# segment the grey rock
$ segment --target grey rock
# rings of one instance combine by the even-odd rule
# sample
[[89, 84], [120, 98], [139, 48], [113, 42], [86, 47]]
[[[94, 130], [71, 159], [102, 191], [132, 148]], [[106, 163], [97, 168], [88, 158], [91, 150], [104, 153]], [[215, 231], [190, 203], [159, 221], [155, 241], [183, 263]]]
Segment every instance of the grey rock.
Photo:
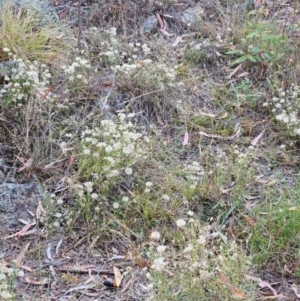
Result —
[[153, 16], [150, 16], [144, 20], [143, 24], [140, 29], [140, 32], [142, 35], [152, 33], [150, 32], [154, 31], [157, 25], [157, 20], [156, 16], [152, 15]]
[[[12, 73], [12, 69], [16, 67], [18, 65], [14, 62], [10, 61], [5, 61], [0, 63], [0, 85], [2, 85], [4, 84], [4, 80], [5, 76], [6, 76], [10, 77]], [[0, 165], [1, 167], [1, 163]]]
[[[9, 4], [9, 6], [11, 1], [12, 3], [12, 7], [16, 9], [20, 9], [21, 8], [31, 13], [33, 12], [36, 13], [37, 18], [39, 19], [38, 24], [43, 25], [50, 24], [54, 24], [61, 21], [60, 20], [58, 15], [56, 12], [55, 8], [51, 6], [49, 2], [46, 0], [14, 0], [10, 1], [0, 0], [0, 9], [5, 5]], [[1, 21], [0, 19], [0, 23], [1, 25]]]
[[235, 10], [239, 13], [244, 13], [249, 11], [253, 9], [254, 9], [255, 0], [247, 0], [237, 4], [235, 6]]
[[21, 184], [9, 183], [5, 183], [0, 185], [0, 234], [7, 234], [7, 231], [13, 231], [20, 230], [24, 225], [18, 220], [21, 219], [30, 222], [33, 218], [29, 212], [35, 213], [38, 205], [39, 201], [43, 201], [44, 195], [42, 188], [38, 183]]
[[190, 7], [189, 8], [183, 11], [182, 14], [181, 21], [186, 24], [192, 24], [196, 22], [197, 21], [198, 21], [197, 15], [195, 14], [194, 9], [195, 8]]

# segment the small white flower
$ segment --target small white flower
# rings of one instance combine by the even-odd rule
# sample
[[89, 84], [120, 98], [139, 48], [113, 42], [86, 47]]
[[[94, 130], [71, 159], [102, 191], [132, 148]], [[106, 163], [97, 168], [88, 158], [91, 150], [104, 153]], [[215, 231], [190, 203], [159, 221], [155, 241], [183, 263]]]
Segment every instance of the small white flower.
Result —
[[187, 212], [187, 215], [192, 216], [194, 215], [194, 212], [190, 210], [190, 211]]
[[152, 265], [151, 268], [156, 270], [158, 271], [162, 271], [167, 264], [164, 260], [164, 258], [162, 257], [160, 257], [154, 260]]
[[123, 149], [123, 153], [126, 154], [131, 154], [132, 153], [132, 149], [128, 147], [124, 147]]
[[84, 185], [86, 188], [87, 192], [91, 193], [93, 189], [93, 182], [85, 182]]
[[89, 155], [91, 153], [90, 149], [86, 148], [83, 150], [83, 152], [85, 155]]
[[113, 151], [113, 147], [109, 145], [105, 147], [105, 151], [109, 153], [109, 152]]
[[18, 277], [24, 277], [25, 274], [23, 270], [20, 270], [18, 273]]
[[156, 240], [160, 240], [161, 236], [161, 234], [157, 231], [153, 231], [150, 236], [151, 239]]
[[119, 204], [118, 202], [114, 202], [113, 204], [113, 208], [116, 209], [118, 209], [120, 205]]
[[123, 196], [122, 199], [123, 202], [128, 202], [129, 201], [129, 197], [125, 196]]
[[193, 250], [193, 245], [192, 244], [188, 244], [188, 246], [182, 251], [185, 253], [189, 252]]
[[10, 52], [10, 49], [6, 47], [4, 47], [3, 50], [5, 52]]
[[3, 291], [2, 293], [1, 291], [1, 297], [5, 300], [12, 299], [13, 296], [7, 291]]
[[165, 195], [162, 195], [161, 199], [162, 197], [162, 199], [167, 201], [171, 199], [170, 198], [168, 195], [164, 194]]
[[54, 227], [58, 228], [60, 225], [58, 221], [55, 221], [53, 224]]
[[146, 185], [145, 183], [146, 187], [150, 187], [154, 185], [153, 184], [152, 182], [146, 182]]
[[167, 246], [166, 246], [161, 245], [157, 247], [157, 252], [161, 254], [164, 253], [167, 248]]
[[131, 175], [133, 172], [132, 168], [128, 167], [125, 169], [125, 173], [128, 175]]
[[144, 193], [149, 193], [151, 191], [150, 188], [146, 188], [144, 191]]
[[76, 77], [78, 78], [76, 79], [82, 79], [83, 77], [83, 75], [82, 74], [78, 74]]
[[58, 199], [57, 200], [57, 204], [59, 205], [63, 204], [63, 200], [64, 199], [60, 198]]
[[200, 235], [197, 241], [200, 245], [205, 245], [206, 239], [207, 238], [203, 235]]
[[91, 196], [91, 198], [95, 200], [98, 199], [98, 194], [96, 193], [92, 193]]
[[181, 228], [185, 226], [186, 224], [185, 220], [181, 219], [177, 220], [176, 223], [177, 227]]

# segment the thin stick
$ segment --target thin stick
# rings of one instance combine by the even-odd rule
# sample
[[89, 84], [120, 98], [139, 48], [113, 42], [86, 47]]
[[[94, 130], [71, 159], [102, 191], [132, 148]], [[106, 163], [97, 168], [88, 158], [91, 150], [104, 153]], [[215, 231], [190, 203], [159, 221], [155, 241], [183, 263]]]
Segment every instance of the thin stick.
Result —
[[81, 49], [81, 40], [82, 26], [81, 9], [81, 1], [83, 0], [79, 0], [78, 3], [78, 35], [77, 46], [80, 51]]

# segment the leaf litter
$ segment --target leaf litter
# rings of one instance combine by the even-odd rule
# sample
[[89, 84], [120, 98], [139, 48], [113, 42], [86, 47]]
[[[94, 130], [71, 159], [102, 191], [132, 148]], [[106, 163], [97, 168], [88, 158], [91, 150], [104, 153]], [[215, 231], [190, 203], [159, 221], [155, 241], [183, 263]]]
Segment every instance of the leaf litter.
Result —
[[[66, 246], [71, 246], [68, 237], [57, 237], [55, 241], [57, 241], [55, 253], [50, 242], [46, 250], [45, 255], [53, 265], [48, 265], [53, 276], [57, 282], [60, 272], [72, 273], [82, 275], [88, 275], [89, 278], [80, 279], [83, 283], [88, 282], [88, 283], [74, 287], [66, 290], [65, 295], [70, 294], [76, 291], [82, 291], [86, 292], [97, 287], [98, 283], [89, 283], [98, 281], [97, 275], [114, 276], [113, 285], [119, 287], [122, 281], [122, 275], [121, 270], [114, 266], [104, 268], [104, 264], [99, 265], [89, 264], [76, 264], [78, 259], [84, 261], [83, 249], [78, 252], [79, 256], [72, 256], [72, 252], [66, 252], [66, 257], [70, 264], [61, 266], [56, 262], [60, 253], [63, 257], [64, 250], [71, 250]], [[217, 275], [220, 282], [225, 285], [235, 298], [240, 299], [244, 299], [248, 296], [237, 287], [233, 286], [227, 277], [220, 272]], [[4, 237], [5, 239], [12, 238], [17, 238], [21, 244], [26, 235], [31, 227], [37, 225], [34, 223], [29, 223], [17, 233]], [[256, 281], [261, 288], [268, 288], [274, 295], [278, 297], [282, 296], [267, 282], [252, 276], [245, 276], [250, 280]], [[228, 137], [221, 135], [208, 134], [203, 131], [199, 131], [200, 135], [210, 138], [222, 140], [232, 140], [239, 136], [239, 131], [235, 131], [234, 135]], [[25, 277], [25, 281], [31, 284], [43, 286], [49, 282], [48, 278], [35, 279], [35, 277]], [[158, 18], [160, 32], [167, 37], [176, 35], [170, 31], [165, 29], [164, 21], [160, 18]], [[19, 265], [23, 261], [30, 245], [28, 242], [20, 253], [16, 260], [18, 259]], [[23, 166], [19, 168], [18, 173], [31, 168], [32, 163], [30, 158], [27, 162], [24, 161]], [[258, 145], [264, 133], [264, 130], [250, 142], [254, 146]], [[93, 256], [93, 249], [99, 239], [95, 237], [89, 247], [90, 256]], [[249, 216], [243, 215], [250, 226], [254, 226], [256, 221]], [[182, 142], [183, 145], [189, 145], [189, 133], [186, 132]], [[131, 278], [123, 287], [121, 292], [125, 292], [128, 287], [132, 284], [133, 280]], [[178, 36], [175, 40], [174, 47], [184, 42], [183, 38]], [[36, 219], [39, 220], [43, 210], [41, 205], [36, 212]], [[113, 259], [126, 261], [126, 256], [120, 255]], [[160, 125], [166, 125], [158, 114], [157, 120]], [[240, 68], [238, 68], [231, 73], [229, 78], [234, 77]], [[296, 289], [296, 285], [292, 284], [292, 288], [298, 298], [299, 297]], [[215, 118], [218, 114], [208, 113], [209, 117]], [[256, 1], [255, 6], [259, 7], [261, 1]], [[38, 232], [32, 232], [29, 234], [35, 234]], [[32, 273], [38, 273], [37, 269]], [[64, 246], [61, 245], [64, 240]], [[267, 298], [273, 298], [272, 295]]]

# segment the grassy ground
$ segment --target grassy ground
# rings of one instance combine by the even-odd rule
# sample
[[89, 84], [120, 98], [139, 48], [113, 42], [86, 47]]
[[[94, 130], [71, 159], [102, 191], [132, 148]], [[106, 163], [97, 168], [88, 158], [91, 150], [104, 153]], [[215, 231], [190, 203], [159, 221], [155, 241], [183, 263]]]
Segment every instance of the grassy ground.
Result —
[[[57, 1], [59, 16], [65, 25], [39, 23], [39, 16], [31, 12], [17, 11], [8, 6], [2, 9], [0, 33], [0, 61], [10, 68], [0, 76], [0, 157], [17, 170], [14, 180], [19, 183], [38, 182], [46, 193], [44, 199], [38, 204], [30, 226], [18, 234], [24, 225], [10, 231], [1, 231], [0, 296], [5, 300], [250, 300], [283, 299], [296, 300], [300, 295], [300, 265], [299, 240], [300, 222], [299, 199], [300, 193], [299, 170], [300, 101], [299, 74], [299, 30], [298, 1], [256, 1], [255, 5], [240, 1], [196, 1], [192, 6], [196, 17], [195, 22], [183, 22], [179, 16], [188, 8], [188, 4], [164, 0], [158, 10], [152, 2], [132, 1], [88, 1], [79, 10], [77, 1], [73, 6]], [[146, 17], [156, 16], [157, 24], [149, 34], [141, 35], [140, 29]]]

